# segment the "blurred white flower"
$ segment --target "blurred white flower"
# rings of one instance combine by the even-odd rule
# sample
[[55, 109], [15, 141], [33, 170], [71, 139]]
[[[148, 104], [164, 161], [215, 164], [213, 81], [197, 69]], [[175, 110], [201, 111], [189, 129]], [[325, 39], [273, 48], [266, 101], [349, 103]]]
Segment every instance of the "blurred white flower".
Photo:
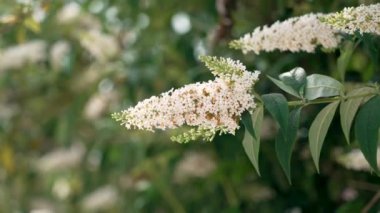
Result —
[[54, 183], [52, 189], [53, 194], [58, 198], [62, 200], [66, 199], [70, 194], [71, 192], [71, 188], [70, 184], [67, 180], [63, 178], [58, 178]]
[[140, 13], [137, 18], [137, 22], [136, 24], [140, 29], [144, 29], [148, 27], [150, 23], [150, 18], [147, 14], [143, 13]]
[[18, 105], [16, 104], [7, 104], [6, 101], [4, 101], [0, 99], [0, 123], [8, 123], [12, 117], [18, 113], [19, 111], [20, 110]]
[[92, 96], [87, 102], [84, 108], [84, 117], [89, 120], [95, 120], [101, 117], [102, 115], [107, 109], [109, 105], [116, 97], [116, 93], [112, 92], [107, 92], [105, 93], [97, 93]]
[[32, 5], [33, 1], [31, 0], [16, 0], [17, 3], [27, 5]]
[[89, 30], [91, 31], [82, 32], [79, 37], [81, 45], [97, 60], [101, 62], [104, 62], [118, 54], [120, 50], [119, 47], [118, 43], [115, 37], [111, 35], [103, 33], [97, 30]]
[[46, 60], [47, 55], [46, 50], [47, 45], [45, 41], [39, 40], [34, 40], [29, 42], [9, 47], [0, 51], [0, 72], [11, 69], [19, 69], [28, 64], [34, 64]]
[[241, 194], [248, 199], [254, 202], [260, 202], [269, 200], [275, 197], [275, 191], [269, 187], [264, 185], [258, 184], [247, 184], [242, 187], [240, 191]]
[[191, 23], [190, 18], [188, 14], [183, 12], [179, 12], [172, 16], [171, 23], [173, 29], [176, 33], [181, 35], [184, 34], [188, 33], [191, 29]]
[[29, 212], [32, 213], [52, 213], [55, 212], [49, 209], [33, 209]]
[[255, 28], [253, 32], [245, 35], [239, 39], [231, 42], [231, 47], [242, 50], [244, 54], [252, 51], [257, 54], [263, 51], [268, 52], [277, 50], [282, 51], [298, 52], [302, 51], [309, 52], [314, 52], [317, 47], [321, 46], [324, 48], [336, 48], [340, 42], [340, 38], [335, 30], [327, 24], [321, 22], [319, 19], [324, 14], [308, 14], [301, 16], [288, 19], [282, 22], [278, 21], [268, 27], [268, 26], [259, 27]]
[[192, 151], [187, 153], [186, 153], [184, 157], [179, 161], [175, 167], [174, 174], [173, 178], [175, 182], [179, 183], [183, 183], [187, 181], [192, 178], [205, 178], [209, 176], [212, 172], [214, 172], [217, 166], [214, 159], [208, 154], [207, 153], [197, 152]]
[[[358, 149], [354, 149], [348, 153], [338, 155], [337, 158], [337, 162], [342, 165], [348, 169], [354, 170], [357, 171], [371, 171], [371, 168], [364, 156], [362, 152]], [[377, 157], [379, 167], [380, 165], [380, 148], [378, 148], [377, 153]]]
[[152, 185], [151, 180], [146, 177], [142, 176], [128, 174], [124, 174], [126, 175], [120, 176], [119, 183], [119, 185], [125, 190], [130, 190], [139, 191], [139, 192], [148, 190]]
[[36, 163], [36, 167], [42, 172], [54, 172], [72, 168], [78, 167], [85, 153], [85, 148], [82, 144], [78, 143], [71, 145], [71, 147], [67, 148], [59, 148], [50, 152], [40, 158]]
[[102, 210], [105, 210], [111, 208], [117, 203], [119, 195], [118, 194], [117, 190], [112, 186], [104, 186], [86, 196], [82, 201], [81, 205], [83, 209], [84, 210], [90, 212]]
[[87, 103], [84, 110], [84, 116], [89, 120], [95, 120], [98, 118], [99, 118], [106, 108], [107, 104], [107, 96], [106, 96], [99, 94], [94, 94]]
[[54, 204], [49, 200], [45, 198], [41, 198], [34, 196], [30, 199], [30, 205], [29, 209], [30, 209], [29, 213], [52, 213], [56, 212]]
[[32, 16], [34, 20], [38, 22], [39, 23], [41, 23], [46, 17], [46, 12], [41, 6], [37, 6], [39, 7], [34, 8]]
[[136, 190], [139, 191], [144, 191], [150, 188], [151, 186], [151, 182], [149, 180], [145, 179], [140, 179], [134, 183], [136, 184], [134, 185]]
[[70, 52], [71, 51], [71, 47], [69, 43], [66, 41], [61, 40], [53, 44], [50, 51], [50, 62], [54, 70], [60, 70], [63, 68], [66, 58]]
[[74, 2], [71, 2], [67, 4], [57, 12], [57, 21], [62, 24], [65, 24], [73, 22], [80, 16], [81, 10], [80, 6], [78, 3]]
[[106, 5], [103, 0], [92, 0], [89, 5], [89, 11], [93, 13], [100, 13], [106, 6]]
[[118, 8], [116, 6], [112, 6], [108, 8], [107, 9], [105, 13], [105, 16], [108, 22], [113, 22], [118, 21], [118, 17], [117, 16], [119, 12]]

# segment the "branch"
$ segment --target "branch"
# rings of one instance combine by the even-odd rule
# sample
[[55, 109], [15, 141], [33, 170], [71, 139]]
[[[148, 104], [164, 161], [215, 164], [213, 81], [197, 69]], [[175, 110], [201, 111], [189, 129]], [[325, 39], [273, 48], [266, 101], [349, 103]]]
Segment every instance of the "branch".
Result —
[[298, 106], [314, 104], [330, 103], [335, 101], [343, 99], [343, 100], [350, 99], [360, 98], [378, 94], [378, 92], [370, 92], [372, 93], [367, 93], [358, 95], [342, 97], [343, 96], [338, 96], [326, 98], [322, 98], [314, 100], [307, 101], [307, 100], [292, 101], [288, 102], [288, 105], [291, 106]]
[[361, 212], [364, 213], [370, 212], [369, 211], [380, 199], [380, 191], [378, 191], [370, 201], [362, 210]]

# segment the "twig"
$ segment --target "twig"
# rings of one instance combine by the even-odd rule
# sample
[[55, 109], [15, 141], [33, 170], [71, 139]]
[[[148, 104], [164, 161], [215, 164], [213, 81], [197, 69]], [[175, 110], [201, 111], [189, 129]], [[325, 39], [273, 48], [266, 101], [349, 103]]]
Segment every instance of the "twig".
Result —
[[336, 101], [342, 99], [351, 99], [360, 98], [368, 96], [375, 95], [378, 93], [376, 92], [372, 92], [370, 93], [362, 94], [350, 96], [344, 97], [339, 96], [327, 98], [324, 98], [308, 101], [301, 100], [297, 101], [292, 101], [288, 102], [288, 105], [291, 106], [295, 106], [306, 105], [315, 104], [328, 103]]
[[373, 191], [375, 192], [380, 191], [380, 185], [370, 183], [366, 182], [356, 181], [350, 181], [349, 184], [351, 187], [362, 190]]
[[379, 190], [370, 201], [362, 210], [361, 212], [363, 213], [367, 213], [380, 199], [380, 190]]

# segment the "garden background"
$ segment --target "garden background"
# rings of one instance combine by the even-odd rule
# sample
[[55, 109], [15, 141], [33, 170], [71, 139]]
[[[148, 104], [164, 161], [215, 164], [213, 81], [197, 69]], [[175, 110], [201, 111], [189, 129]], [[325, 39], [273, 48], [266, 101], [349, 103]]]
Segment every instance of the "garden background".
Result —
[[[193, 142], [186, 144], [171, 142], [169, 132], [145, 132], [125, 129], [111, 118], [111, 113], [135, 105], [138, 101], [187, 84], [212, 79], [212, 74], [197, 60], [200, 55], [218, 55], [241, 60], [251, 70], [261, 70], [262, 74], [255, 88], [258, 93], [281, 92], [265, 75], [276, 76], [295, 67], [303, 67], [308, 74], [317, 73], [337, 77], [336, 64], [339, 52], [318, 50], [316, 54], [280, 52], [244, 55], [239, 51], [228, 48], [228, 42], [251, 31], [256, 27], [312, 12], [326, 13], [339, 11], [345, 7], [376, 3], [376, 0], [306, 0], [182, 0], [80, 0], [76, 1], [24, 0], [0, 0], [0, 212], [293, 212], [357, 212], [370, 204], [372, 213], [380, 210], [380, 203], [369, 203], [379, 189], [379, 177], [367, 171], [351, 170], [344, 154], [357, 147], [355, 141], [347, 147], [337, 116], [333, 121], [322, 150], [319, 175], [315, 170], [308, 147], [307, 132], [311, 122], [324, 105], [310, 106], [304, 109], [292, 160], [292, 185], [289, 184], [276, 158], [274, 147], [276, 124], [269, 116], [265, 117], [261, 135], [262, 143], [260, 158], [261, 178], [256, 174], [241, 144], [243, 133], [242, 128], [235, 136], [225, 135], [216, 137], [213, 142]], [[374, 69], [365, 46], [358, 46], [348, 66], [347, 84], [380, 80], [380, 71]]]

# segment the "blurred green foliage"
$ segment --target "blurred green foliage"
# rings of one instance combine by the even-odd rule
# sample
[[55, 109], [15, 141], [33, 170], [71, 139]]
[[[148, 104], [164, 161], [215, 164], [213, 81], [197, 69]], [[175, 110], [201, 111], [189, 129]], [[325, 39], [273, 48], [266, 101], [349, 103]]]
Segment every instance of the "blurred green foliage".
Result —
[[[379, 178], [366, 172], [354, 172], [335, 164], [335, 155], [345, 143], [338, 120], [334, 120], [321, 155], [320, 174], [316, 173], [307, 145], [306, 131], [319, 108], [308, 107], [302, 115], [299, 136], [292, 159], [293, 185], [289, 185], [275, 157], [273, 137], [276, 128], [270, 119], [266, 117], [260, 159], [261, 177], [258, 177], [243, 150], [241, 143], [243, 135], [241, 130], [236, 136], [220, 136], [210, 143], [192, 143], [184, 145], [170, 142], [169, 134], [162, 132], [150, 133], [126, 130], [111, 119], [110, 114], [135, 104], [140, 100], [188, 83], [211, 79], [211, 74], [196, 60], [200, 54], [227, 56], [242, 60], [250, 68], [274, 76], [298, 66], [304, 67], [307, 73], [320, 73], [338, 77], [336, 66], [337, 53], [328, 53], [304, 54], [273, 53], [258, 55], [244, 55], [227, 47], [230, 37], [235, 38], [259, 26], [310, 12], [333, 12], [343, 8], [377, 1], [313, 0], [270, 0], [262, 1], [238, 0], [232, 14], [234, 22], [231, 35], [220, 35], [217, 31], [221, 18], [214, 1], [193, 0], [179, 1], [135, 0], [21, 1], [1, 0], [0, 8], [0, 212], [81, 212], [297, 212], [355, 212], [363, 208], [380, 188]], [[362, 82], [379, 79], [379, 71], [373, 67], [364, 45], [354, 52], [349, 66], [348, 81]], [[256, 90], [262, 94], [279, 90], [262, 75]], [[190, 29], [177, 29], [185, 25], [184, 20], [190, 20]], [[372, 212], [380, 209], [380, 203], [373, 205]]]

